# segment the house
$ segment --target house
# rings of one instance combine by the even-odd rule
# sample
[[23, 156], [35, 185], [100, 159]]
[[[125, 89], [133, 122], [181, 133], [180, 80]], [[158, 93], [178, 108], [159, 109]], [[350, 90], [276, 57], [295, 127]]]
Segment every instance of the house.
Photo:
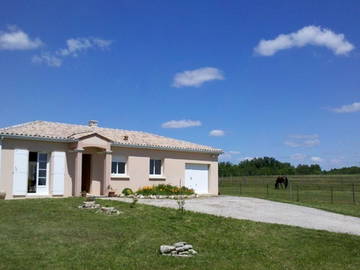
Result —
[[119, 193], [126, 187], [136, 190], [145, 186], [161, 184], [184, 185], [195, 190], [199, 194], [218, 194], [218, 157], [223, 151], [215, 148], [142, 132], [98, 127], [97, 121], [91, 120], [88, 125], [79, 125], [41, 121], [35, 121], [0, 129], [0, 191], [6, 192], [6, 198], [27, 197], [57, 197], [80, 196], [82, 191], [96, 195], [108, 195], [109, 188]]

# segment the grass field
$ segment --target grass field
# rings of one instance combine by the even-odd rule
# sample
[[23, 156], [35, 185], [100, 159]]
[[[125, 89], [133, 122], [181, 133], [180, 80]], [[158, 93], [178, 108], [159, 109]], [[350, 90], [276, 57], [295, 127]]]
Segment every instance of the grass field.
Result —
[[360, 175], [307, 175], [305, 176], [289, 176], [289, 186], [287, 190], [283, 189], [276, 190], [274, 187], [276, 176], [262, 176], [240, 177], [234, 177], [220, 178], [219, 190], [221, 194], [228, 195], [255, 197], [293, 203], [315, 207], [336, 212], [360, 217]]
[[[96, 213], [92, 210], [81, 210], [76, 207], [83, 201], [79, 198], [70, 198], [66, 199], [41, 199], [0, 201], [0, 269], [360, 269], [360, 237], [356, 236], [319, 231], [281, 225], [258, 223], [189, 212], [182, 215], [175, 210], [141, 205], [131, 208], [125, 203], [110, 201], [106, 204], [115, 206], [125, 213], [118, 216], [107, 216]], [[179, 240], [190, 242], [199, 253], [195, 258], [180, 258], [160, 256], [157, 250], [161, 244], [169, 244]]]

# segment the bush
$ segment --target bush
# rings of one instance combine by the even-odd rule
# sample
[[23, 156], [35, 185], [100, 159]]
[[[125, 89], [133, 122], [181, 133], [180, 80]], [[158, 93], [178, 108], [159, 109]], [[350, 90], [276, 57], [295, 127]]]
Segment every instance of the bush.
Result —
[[194, 190], [186, 187], [180, 187], [171, 185], [159, 184], [161, 185], [153, 186], [146, 186], [142, 188], [137, 191], [137, 194], [146, 195], [181, 195], [179, 194], [185, 195], [189, 195], [194, 194]]
[[122, 190], [122, 194], [126, 195], [124, 196], [132, 195], [133, 193], [132, 189], [128, 188], [126, 188]]

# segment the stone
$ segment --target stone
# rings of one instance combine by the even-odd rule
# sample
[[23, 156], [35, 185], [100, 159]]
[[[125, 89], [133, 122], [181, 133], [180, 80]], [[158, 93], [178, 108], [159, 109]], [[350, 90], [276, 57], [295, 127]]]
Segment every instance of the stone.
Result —
[[188, 250], [189, 254], [196, 255], [197, 253], [194, 249], [190, 249]]
[[101, 207], [100, 211], [103, 213], [107, 214], [108, 215], [119, 215], [121, 212], [113, 207]]
[[183, 246], [183, 249], [186, 250], [193, 249], [193, 246], [189, 244], [187, 244]]
[[192, 256], [197, 254], [198, 253], [194, 250], [192, 245], [188, 244], [185, 242], [178, 242], [171, 245], [164, 245], [160, 246], [160, 253], [163, 255], [169, 256], [184, 257], [192, 257]]
[[187, 244], [186, 242], [176, 242], [178, 243], [175, 243], [172, 245], [176, 247], [174, 248], [181, 247]]
[[176, 247], [176, 251], [179, 253], [185, 251], [184, 247], [182, 246], [180, 247]]
[[164, 254], [170, 253], [175, 250], [175, 247], [174, 246], [166, 245], [161, 245], [160, 247], [160, 251], [162, 254], [166, 253]]
[[100, 205], [95, 203], [95, 201], [84, 201], [86, 202], [82, 202], [84, 203], [77, 208], [84, 209], [95, 209], [100, 208]]

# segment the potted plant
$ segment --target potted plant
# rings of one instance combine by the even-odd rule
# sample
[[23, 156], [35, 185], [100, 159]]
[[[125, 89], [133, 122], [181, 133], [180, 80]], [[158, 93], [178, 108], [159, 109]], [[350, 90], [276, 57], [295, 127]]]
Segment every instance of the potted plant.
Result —
[[0, 200], [4, 200], [6, 196], [6, 193], [4, 192], [0, 192]]
[[108, 189], [109, 189], [108, 193], [108, 197], [115, 197], [116, 195], [115, 194], [115, 190], [113, 190], [113, 189], [109, 184]]
[[86, 198], [87, 192], [86, 191], [82, 191], [81, 194], [82, 197]]

